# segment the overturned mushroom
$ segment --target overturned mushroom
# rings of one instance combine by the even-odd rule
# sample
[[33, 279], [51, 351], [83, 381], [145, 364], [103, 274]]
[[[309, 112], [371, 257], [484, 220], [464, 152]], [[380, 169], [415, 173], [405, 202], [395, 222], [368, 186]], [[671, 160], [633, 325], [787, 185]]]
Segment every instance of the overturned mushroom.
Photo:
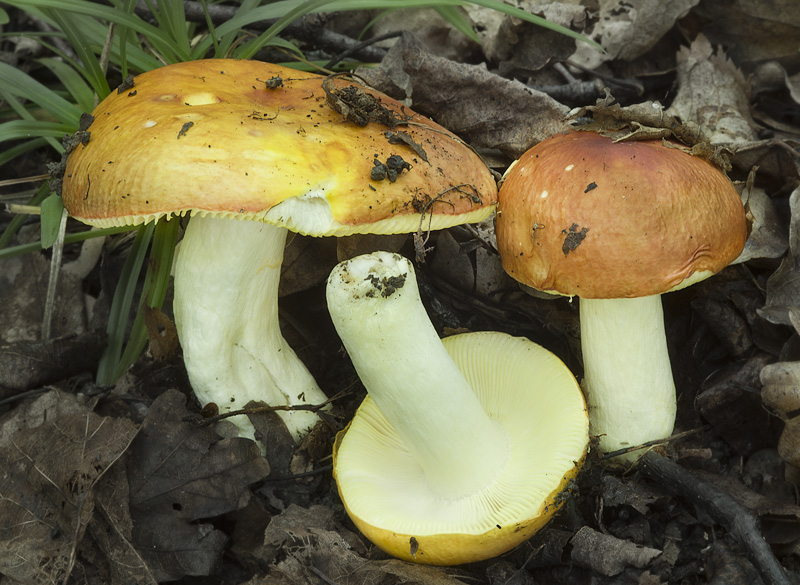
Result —
[[379, 252], [342, 262], [332, 271], [327, 288], [328, 307], [338, 332], [369, 395], [346, 430], [338, 436], [334, 456], [334, 471], [340, 495], [352, 520], [367, 537], [384, 550], [402, 559], [428, 564], [449, 565], [488, 559], [512, 548], [541, 528], [563, 504], [569, 481], [576, 475], [588, 447], [588, 422], [584, 401], [575, 378], [556, 356], [531, 341], [495, 332], [467, 333], [439, 339], [421, 303], [412, 265], [398, 254]]

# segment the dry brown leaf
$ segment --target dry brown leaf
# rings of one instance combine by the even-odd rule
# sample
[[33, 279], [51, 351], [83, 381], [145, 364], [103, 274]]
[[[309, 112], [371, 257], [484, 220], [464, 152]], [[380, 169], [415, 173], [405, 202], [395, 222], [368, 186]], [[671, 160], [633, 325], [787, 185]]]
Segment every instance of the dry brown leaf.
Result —
[[800, 188], [795, 188], [789, 199], [789, 206], [791, 215], [789, 233], [789, 250], [778, 268], [767, 280], [765, 306], [757, 311], [760, 316], [773, 323], [793, 326], [791, 314], [800, 311]]
[[659, 500], [662, 496], [651, 491], [645, 486], [638, 483], [624, 482], [614, 476], [607, 475], [602, 478], [602, 495], [604, 507], [613, 507], [623, 505], [630, 506], [642, 515], [647, 515], [650, 511], [650, 506]]
[[18, 341], [14, 343], [0, 345], [0, 386], [18, 391], [30, 390], [83, 372], [94, 371], [105, 347], [106, 336], [102, 331], [90, 331], [74, 334], [69, 334], [45, 341]]
[[506, 79], [490, 72], [483, 66], [458, 63], [426, 53], [410, 35], [403, 35], [390, 51], [379, 67], [374, 69], [360, 68], [356, 71], [373, 86], [397, 99], [411, 99], [415, 110], [429, 116], [477, 148], [495, 148], [516, 159], [532, 145], [553, 134], [570, 129], [564, 119], [568, 109], [545, 94], [532, 90], [520, 82]]
[[325, 281], [328, 275], [337, 261], [335, 253], [338, 238], [317, 238], [290, 233], [288, 238], [281, 269], [281, 275], [279, 285], [279, 296], [285, 296], [307, 290]]
[[[0, 341], [7, 343], [22, 341], [39, 341], [44, 313], [44, 304], [49, 278], [49, 262], [42, 253], [31, 253], [15, 257], [3, 259], [0, 274], [0, 306], [4, 307], [0, 312]], [[86, 320], [80, 279], [73, 275], [64, 273], [59, 277], [52, 327], [52, 336], [57, 337], [86, 331]]]
[[321, 582], [346, 583], [350, 585], [392, 585], [399, 583], [410, 585], [459, 585], [463, 582], [449, 576], [445, 570], [394, 560], [374, 561], [364, 558], [366, 551], [358, 537], [335, 522], [333, 510], [321, 505], [315, 505], [308, 508], [292, 505], [279, 515], [274, 517], [265, 531], [264, 546], [258, 555], [261, 561], [272, 564], [270, 573], [263, 583], [278, 583], [286, 585], [316, 585]]
[[570, 60], [588, 69], [594, 69], [603, 63], [616, 59], [631, 60], [644, 54], [650, 49], [674, 26], [676, 21], [697, 4], [699, 0], [675, 0], [668, 2], [657, 0], [598, 0], [599, 9], [596, 23], [588, 36], [599, 43], [607, 52], [602, 53], [584, 43], [579, 43]]
[[255, 442], [241, 438], [221, 439], [209, 428], [182, 421], [188, 414], [185, 405], [186, 396], [175, 390], [168, 390], [152, 404], [138, 436], [132, 445], [128, 466], [130, 485], [131, 514], [134, 524], [132, 540], [159, 581], [176, 579], [186, 575], [208, 575], [217, 563], [227, 538], [224, 533], [202, 519], [212, 518], [245, 506], [251, 494], [248, 485], [265, 477], [270, 471]]
[[0, 482], [0, 573], [24, 583], [64, 583], [79, 563], [78, 549], [93, 515], [97, 495], [96, 484], [128, 447], [137, 432], [131, 421], [98, 416], [91, 412], [70, 395], [54, 390], [36, 400], [34, 407], [19, 409], [0, 440], [0, 468], [4, 469]]
[[780, 438], [778, 445], [778, 451], [782, 458], [790, 464], [796, 466], [800, 466], [800, 417], [795, 417], [785, 422], [785, 426]]
[[[565, 60], [576, 50], [576, 41], [564, 35], [512, 17], [506, 16], [494, 33], [484, 44], [484, 52], [489, 60], [497, 63], [500, 74], [505, 77], [530, 74], [541, 69], [553, 60]], [[518, 2], [523, 9], [556, 24], [575, 30], [581, 30], [585, 20], [586, 7], [580, 5], [555, 2], [539, 5], [529, 2]]]
[[475, 269], [469, 255], [461, 253], [461, 248], [458, 242], [449, 231], [443, 231], [438, 234], [436, 239], [435, 254], [431, 263], [431, 271], [462, 291], [473, 291], [475, 286]]
[[93, 562], [96, 568], [102, 567], [102, 572], [108, 575], [106, 580], [107, 585], [155, 585], [157, 581], [138, 550], [133, 546], [132, 539], [133, 522], [130, 516], [128, 481], [126, 470], [123, 465], [114, 465], [97, 484], [94, 515], [88, 527], [88, 531], [96, 545], [103, 554]]
[[749, 113], [750, 103], [747, 82], [741, 72], [719, 49], [716, 53], [704, 35], [699, 35], [689, 48], [683, 47], [678, 54], [678, 93], [666, 112], [679, 118], [684, 122], [698, 124], [711, 143], [736, 144], [757, 139], [756, 126]]
[[767, 2], [760, 0], [703, 0], [693, 12], [704, 22], [703, 32], [713, 44], [729, 47], [729, 57], [747, 72], [751, 72], [755, 65], [768, 60], [779, 60], [787, 69], [796, 70], [800, 61], [800, 56], [798, 52], [797, 39], [800, 34], [800, 4], [794, 0], [774, 0]]

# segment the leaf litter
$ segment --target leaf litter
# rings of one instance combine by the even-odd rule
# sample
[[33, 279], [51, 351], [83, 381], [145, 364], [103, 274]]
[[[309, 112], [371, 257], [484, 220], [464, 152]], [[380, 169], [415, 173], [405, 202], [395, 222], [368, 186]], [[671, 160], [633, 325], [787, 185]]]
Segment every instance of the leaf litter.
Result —
[[[315, 584], [586, 583], [628, 584], [777, 582], [706, 500], [689, 498], [667, 479], [657, 480], [637, 468], [621, 472], [590, 461], [578, 482], [579, 491], [550, 526], [504, 557], [465, 567], [430, 568], [390, 560], [361, 536], [345, 515], [330, 476], [330, 444], [364, 395], [328, 321], [320, 290], [336, 257], [387, 247], [413, 254], [411, 238], [318, 240], [297, 237], [295, 259], [284, 267], [283, 323], [286, 336], [330, 395], [345, 393], [325, 414], [326, 421], [307, 443], [296, 447], [270, 412], [250, 415], [268, 449], [264, 459], [255, 444], [229, 436], [224, 422], [204, 427], [181, 368], [180, 354], [154, 347], [114, 389], [95, 389], [86, 376], [102, 339], [90, 306], [103, 300], [96, 272], [64, 293], [65, 323], [80, 323], [81, 338], [65, 325], [48, 347], [36, 345], [38, 283], [48, 271], [46, 258], [0, 273], [0, 294], [4, 295], [2, 360], [4, 411], [0, 433], [0, 572], [9, 583], [120, 583], [194, 582], [207, 576], [221, 583]], [[752, 210], [755, 228], [743, 257], [716, 277], [663, 299], [679, 394], [678, 439], [658, 449], [691, 472], [692, 486], [728, 496], [768, 544], [794, 582], [800, 572], [800, 512], [796, 495], [800, 484], [800, 344], [798, 115], [800, 62], [796, 42], [800, 11], [790, 0], [771, 3], [771, 13], [758, 0], [659, 2], [602, 0], [594, 7], [513, 1], [594, 37], [607, 51], [601, 55], [572, 40], [544, 43], [547, 33], [506, 17], [481, 20], [481, 8], [467, 8], [485, 44], [451, 43], [436, 51], [441, 34], [428, 26], [422, 43], [408, 30], [375, 68], [360, 68], [357, 75], [460, 135], [499, 173], [531, 145], [576, 123], [593, 124], [628, 137], [672, 136], [707, 156], [723, 155]], [[422, 294], [439, 332], [492, 329], [528, 336], [553, 350], [580, 376], [577, 312], [571, 301], [525, 292], [505, 276], [492, 245], [491, 224], [472, 232], [460, 227], [429, 237], [434, 259], [418, 267]], [[331, 97], [346, 117], [388, 126], [387, 139], [421, 154], [400, 128], [403, 120], [381, 118], [380, 104], [360, 102], [358, 90]], [[167, 329], [168, 307], [151, 329]]]

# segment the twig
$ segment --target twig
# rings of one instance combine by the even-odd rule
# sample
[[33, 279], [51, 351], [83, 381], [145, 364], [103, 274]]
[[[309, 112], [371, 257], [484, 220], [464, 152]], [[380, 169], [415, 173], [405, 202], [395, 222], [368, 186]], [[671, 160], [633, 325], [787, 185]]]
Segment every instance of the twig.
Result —
[[731, 497], [705, 482], [673, 461], [653, 451], [649, 451], [641, 459], [639, 468], [644, 476], [670, 488], [678, 495], [687, 499], [710, 515], [717, 522], [724, 527], [737, 542], [760, 572], [763, 579], [769, 585], [791, 585], [788, 577], [769, 546], [761, 535], [757, 519]]
[[196, 422], [202, 426], [209, 425], [234, 416], [281, 411], [309, 411], [316, 412], [321, 410], [326, 406], [334, 401], [344, 397], [348, 393], [343, 391], [338, 393], [319, 404], [276, 405], [270, 405], [251, 407], [231, 411], [202, 419]]
[[66, 225], [68, 214], [66, 209], [62, 209], [62, 213], [59, 225], [58, 236], [52, 247], [50, 270], [42, 327], [41, 337], [43, 341], [47, 341], [51, 339], [52, 326], [52, 322], [55, 306], [55, 300], [62, 260]]
[[387, 39], [399, 37], [403, 34], [403, 31], [391, 31], [371, 38], [352, 46], [333, 57], [329, 62], [324, 65], [324, 69], [330, 69], [338, 63], [350, 56], [356, 54], [363, 49], [370, 46]]
[[632, 452], [668, 443], [709, 429], [710, 425], [704, 425], [704, 426], [671, 435], [671, 436], [660, 439], [653, 440], [637, 445], [602, 454], [601, 460], [605, 460], [609, 459]]

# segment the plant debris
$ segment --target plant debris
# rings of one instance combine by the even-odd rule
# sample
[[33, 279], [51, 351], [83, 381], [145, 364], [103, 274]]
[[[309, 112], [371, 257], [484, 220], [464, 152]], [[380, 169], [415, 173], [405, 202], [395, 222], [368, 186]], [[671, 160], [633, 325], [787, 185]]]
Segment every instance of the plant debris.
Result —
[[373, 160], [373, 167], [371, 170], [370, 178], [374, 181], [381, 181], [387, 178], [391, 183], [395, 182], [402, 171], [412, 169], [411, 165], [398, 155], [392, 155], [387, 158], [386, 163], [380, 162], [377, 158]]
[[327, 103], [347, 120], [361, 126], [365, 126], [370, 122], [376, 122], [391, 128], [407, 123], [408, 119], [399, 117], [397, 113], [381, 104], [381, 100], [363, 89], [351, 84], [344, 87], [331, 89], [331, 85], [337, 75], [327, 76], [322, 86], [327, 96]]

